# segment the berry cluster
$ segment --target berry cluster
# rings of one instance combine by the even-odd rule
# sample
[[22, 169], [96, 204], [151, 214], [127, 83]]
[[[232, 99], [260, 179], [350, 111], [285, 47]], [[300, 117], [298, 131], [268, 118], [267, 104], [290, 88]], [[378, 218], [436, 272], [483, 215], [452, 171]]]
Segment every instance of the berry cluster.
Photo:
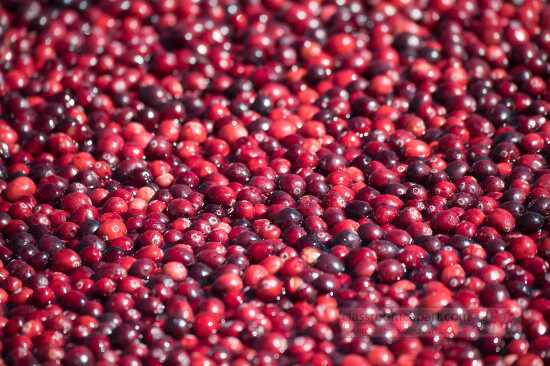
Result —
[[184, 365], [197, 366], [300, 365], [323, 366], [542, 366], [550, 363], [550, 65], [550, 6], [545, 0], [40, 0], [1, 0], [0, 9], [0, 365], [129, 366]]

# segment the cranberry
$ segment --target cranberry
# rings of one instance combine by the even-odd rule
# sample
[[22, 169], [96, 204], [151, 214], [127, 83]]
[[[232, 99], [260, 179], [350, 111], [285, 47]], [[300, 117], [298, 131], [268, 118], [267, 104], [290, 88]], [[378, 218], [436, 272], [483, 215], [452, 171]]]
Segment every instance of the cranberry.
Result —
[[515, 258], [520, 259], [531, 258], [535, 256], [537, 252], [537, 248], [535, 243], [530, 237], [524, 236], [520, 236], [515, 238], [510, 241], [509, 250], [513, 254]]
[[34, 182], [30, 178], [24, 177], [18, 177], [9, 183], [6, 188], [6, 197], [11, 201], [16, 201], [24, 197], [32, 196], [36, 193], [37, 188]]
[[433, 225], [435, 229], [445, 232], [451, 231], [457, 227], [459, 223], [459, 218], [456, 212], [452, 210], [444, 210], [439, 213], [434, 217], [433, 221]]
[[377, 271], [379, 279], [384, 282], [394, 282], [400, 280], [404, 274], [404, 268], [402, 264], [398, 261], [393, 259], [387, 259], [379, 263]]
[[269, 275], [264, 277], [257, 283], [256, 288], [256, 292], [259, 297], [266, 300], [276, 299], [281, 293], [283, 286], [282, 282], [274, 276]]
[[92, 352], [87, 348], [83, 346], [75, 346], [69, 350], [65, 356], [65, 362], [69, 365], [73, 366], [78, 366], [91, 365], [95, 363], [94, 356]]
[[112, 220], [107, 220], [101, 224], [98, 230], [98, 233], [106, 238], [106, 239], [111, 240], [123, 237], [127, 233], [127, 229], [125, 224], [122, 220], [116, 219], [110, 219]]
[[508, 232], [512, 231], [515, 226], [515, 220], [512, 214], [505, 210], [498, 208], [493, 211], [493, 212], [489, 214], [488, 219], [489, 224], [494, 227], [498, 230], [502, 232]]
[[53, 256], [52, 261], [52, 266], [57, 270], [65, 272], [80, 267], [81, 263], [82, 263], [81, 259], [78, 254], [74, 251], [70, 249], [62, 249]]
[[209, 335], [214, 334], [217, 330], [219, 326], [219, 320], [214, 316], [208, 313], [199, 313], [195, 319], [194, 326], [194, 330], [199, 337], [205, 337]]
[[481, 300], [489, 306], [493, 306], [501, 303], [509, 297], [508, 292], [504, 286], [500, 284], [494, 283], [495, 284], [490, 284], [486, 286], [483, 290], [481, 294]]

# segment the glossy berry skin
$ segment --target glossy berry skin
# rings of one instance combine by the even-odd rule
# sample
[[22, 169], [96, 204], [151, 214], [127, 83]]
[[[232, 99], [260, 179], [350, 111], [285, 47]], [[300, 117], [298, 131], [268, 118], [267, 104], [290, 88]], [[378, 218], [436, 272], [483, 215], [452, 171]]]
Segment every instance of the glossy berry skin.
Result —
[[2, 365], [201, 366], [300, 365], [323, 366], [430, 366], [483, 365], [536, 366], [550, 364], [550, 83], [550, 9], [544, 0], [317, 1], [89, 0], [37, 1], [0, 0], [0, 360]]

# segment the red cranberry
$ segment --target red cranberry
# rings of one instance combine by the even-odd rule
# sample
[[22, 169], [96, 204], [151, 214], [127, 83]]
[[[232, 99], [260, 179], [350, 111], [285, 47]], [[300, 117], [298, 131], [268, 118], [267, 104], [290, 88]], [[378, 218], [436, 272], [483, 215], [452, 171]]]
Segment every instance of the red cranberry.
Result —
[[515, 226], [515, 220], [513, 216], [508, 211], [498, 208], [489, 214], [488, 219], [488, 223], [495, 228], [500, 231], [506, 233], [512, 231]]
[[205, 337], [209, 335], [214, 334], [217, 330], [219, 326], [219, 322], [218, 318], [208, 313], [199, 313], [195, 319], [194, 326], [194, 330], [199, 337]]
[[83, 346], [75, 346], [68, 351], [65, 355], [64, 361], [67, 365], [76, 366], [93, 365], [95, 361], [94, 355], [92, 353], [89, 349]]
[[521, 236], [511, 240], [510, 244], [508, 248], [511, 253], [513, 254], [516, 259], [522, 259], [531, 258], [535, 256], [537, 252], [537, 247], [534, 241], [529, 237], [525, 236]]
[[6, 189], [6, 195], [8, 199], [13, 202], [25, 197], [31, 196], [35, 194], [37, 188], [34, 182], [30, 179], [26, 177], [18, 177], [9, 183]]
[[394, 282], [400, 280], [404, 274], [404, 270], [403, 266], [399, 261], [392, 259], [387, 259], [379, 263], [377, 271], [379, 279], [384, 282]]
[[52, 259], [52, 266], [58, 270], [64, 272], [70, 271], [70, 270], [78, 268], [82, 263], [81, 259], [78, 254], [74, 251], [70, 249], [62, 249], [55, 254]]

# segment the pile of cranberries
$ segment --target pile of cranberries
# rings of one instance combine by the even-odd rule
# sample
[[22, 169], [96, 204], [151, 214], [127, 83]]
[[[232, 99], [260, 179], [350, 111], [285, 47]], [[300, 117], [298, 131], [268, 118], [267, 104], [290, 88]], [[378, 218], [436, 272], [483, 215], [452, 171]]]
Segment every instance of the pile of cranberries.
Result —
[[550, 362], [550, 4], [543, 0], [1, 0], [0, 13], [0, 365], [21, 366], [144, 366], [169, 365], [212, 366], [545, 366]]

